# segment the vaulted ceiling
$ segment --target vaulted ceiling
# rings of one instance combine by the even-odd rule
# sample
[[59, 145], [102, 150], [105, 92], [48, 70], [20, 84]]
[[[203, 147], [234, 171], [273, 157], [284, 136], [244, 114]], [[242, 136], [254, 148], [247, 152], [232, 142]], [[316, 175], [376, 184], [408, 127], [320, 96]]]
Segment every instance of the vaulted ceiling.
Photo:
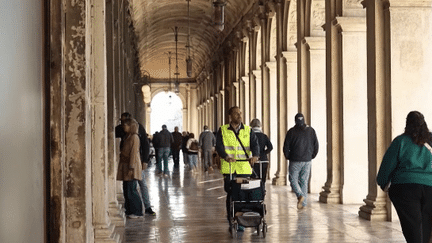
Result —
[[150, 76], [153, 81], [167, 81], [170, 77], [168, 52], [172, 53], [171, 65], [171, 79], [176, 80], [174, 75], [176, 64], [175, 56], [176, 51], [174, 30], [175, 26], [179, 27], [178, 40], [178, 57], [179, 77], [180, 81], [192, 81], [200, 74], [205, 66], [211, 59], [227, 36], [231, 33], [233, 29], [258, 0], [227, 0], [225, 10], [225, 27], [223, 31], [219, 31], [212, 22], [213, 6], [213, 0], [190, 0], [190, 23], [191, 55], [193, 62], [193, 69], [192, 78], [188, 78], [186, 74], [186, 49], [188, 29], [188, 1], [184, 0], [131, 0], [131, 4], [132, 16], [138, 40], [137, 46], [140, 60], [140, 69], [149, 72]]

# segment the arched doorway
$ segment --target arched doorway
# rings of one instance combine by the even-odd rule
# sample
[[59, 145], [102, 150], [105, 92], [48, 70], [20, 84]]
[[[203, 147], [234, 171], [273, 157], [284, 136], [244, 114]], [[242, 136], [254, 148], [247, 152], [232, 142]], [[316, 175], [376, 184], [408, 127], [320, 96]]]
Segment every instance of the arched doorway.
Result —
[[183, 125], [183, 116], [182, 112], [183, 106], [182, 102], [179, 96], [172, 92], [160, 92], [154, 96], [152, 100], [150, 105], [151, 109], [150, 122], [150, 128], [151, 134], [161, 130], [162, 125], [167, 125], [167, 129], [171, 132], [174, 131], [174, 127], [177, 126], [179, 127], [179, 131], [182, 131]]

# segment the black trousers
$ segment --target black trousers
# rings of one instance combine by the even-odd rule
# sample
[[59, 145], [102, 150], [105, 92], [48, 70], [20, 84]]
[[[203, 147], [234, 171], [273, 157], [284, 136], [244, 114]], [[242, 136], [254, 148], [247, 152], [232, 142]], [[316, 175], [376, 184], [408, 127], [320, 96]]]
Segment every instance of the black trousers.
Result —
[[176, 150], [172, 149], [171, 151], [173, 156], [174, 165], [175, 167], [179, 167], [179, 161], [180, 159], [179, 154], [180, 150]]
[[[230, 215], [230, 209], [231, 197], [232, 193], [230, 175], [228, 174], [224, 174], [224, 189], [226, 193], [227, 191], [226, 203], [227, 219], [231, 226]], [[232, 176], [233, 180], [237, 177], [249, 177], [252, 175], [244, 174], [233, 174]]]
[[393, 184], [389, 190], [389, 195], [399, 217], [403, 233], [405, 238], [408, 243], [428, 243], [431, 235], [432, 217], [432, 187], [418, 184]]

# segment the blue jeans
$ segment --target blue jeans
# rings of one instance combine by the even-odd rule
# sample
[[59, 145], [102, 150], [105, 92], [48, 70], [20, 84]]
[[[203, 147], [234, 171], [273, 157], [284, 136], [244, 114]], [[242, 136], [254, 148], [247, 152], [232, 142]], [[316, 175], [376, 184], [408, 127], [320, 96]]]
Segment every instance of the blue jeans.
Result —
[[148, 191], [147, 185], [146, 187], [145, 174], [143, 170], [142, 172], [142, 180], [138, 180], [138, 183], [140, 188], [142, 200], [144, 204], [144, 208], [146, 209], [150, 207], [151, 206], [150, 203]]
[[196, 168], [197, 166], [197, 159], [198, 155], [196, 154], [188, 154], [188, 159], [190, 163], [190, 168], [193, 169], [191, 168]]
[[311, 167], [311, 161], [305, 162], [294, 162], [290, 161], [289, 166], [289, 179], [291, 186], [297, 197], [303, 196], [305, 199], [302, 206], [306, 206], [307, 204], [306, 200], [308, 191], [308, 184], [310, 175]]
[[[160, 172], [164, 172], [162, 173], [167, 174], [169, 173], [168, 164], [168, 159], [170, 152], [170, 148], [168, 147], [163, 147], [158, 149], [158, 155], [157, 159], [158, 171]], [[162, 167], [162, 158], [163, 160], [163, 170]]]
[[137, 190], [136, 185], [136, 180], [131, 180], [133, 181], [123, 181], [123, 190], [125, 202], [124, 206], [126, 210], [126, 215], [130, 215], [143, 216], [142, 203]]

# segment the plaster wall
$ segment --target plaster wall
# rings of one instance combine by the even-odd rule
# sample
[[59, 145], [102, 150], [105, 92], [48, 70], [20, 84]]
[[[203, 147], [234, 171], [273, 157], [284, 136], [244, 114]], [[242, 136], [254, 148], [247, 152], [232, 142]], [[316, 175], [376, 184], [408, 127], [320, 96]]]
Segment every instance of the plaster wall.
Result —
[[413, 110], [417, 110], [423, 113], [430, 129], [432, 122], [432, 111], [430, 107], [432, 100], [431, 90], [432, 82], [431, 68], [432, 64], [432, 26], [431, 22], [432, 14], [432, 8], [428, 7], [421, 8], [407, 7], [394, 7], [390, 6], [390, 22], [391, 30], [390, 34], [391, 44], [391, 86], [392, 132], [392, 139], [404, 132], [405, 123], [405, 119], [408, 113]]
[[1, 160], [0, 165], [0, 213], [3, 217], [0, 221], [0, 242], [45, 242], [44, 235], [44, 160], [43, 143], [44, 139], [43, 114], [43, 85], [44, 81], [43, 72], [43, 4], [41, 0], [18, 0], [14, 1], [0, 0], [0, 13], [2, 17], [0, 21], [0, 105], [0, 132], [1, 136], [0, 145]]

